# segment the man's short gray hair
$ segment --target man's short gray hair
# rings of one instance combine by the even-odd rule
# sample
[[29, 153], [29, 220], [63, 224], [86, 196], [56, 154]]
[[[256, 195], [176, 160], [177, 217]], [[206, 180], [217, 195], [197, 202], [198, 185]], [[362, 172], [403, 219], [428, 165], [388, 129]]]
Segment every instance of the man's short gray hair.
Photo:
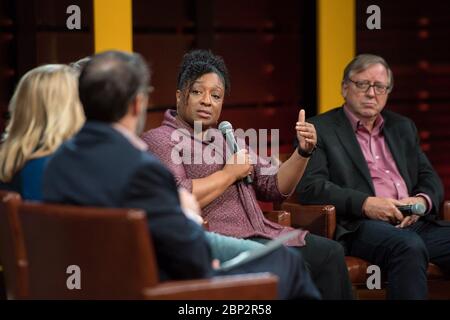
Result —
[[388, 74], [388, 79], [389, 93], [392, 89], [394, 84], [393, 73], [386, 61], [380, 56], [375, 55], [371, 54], [360, 54], [355, 57], [346, 67], [343, 74], [343, 82], [349, 80], [352, 75], [363, 71], [375, 64], [379, 64], [383, 65], [386, 69]]

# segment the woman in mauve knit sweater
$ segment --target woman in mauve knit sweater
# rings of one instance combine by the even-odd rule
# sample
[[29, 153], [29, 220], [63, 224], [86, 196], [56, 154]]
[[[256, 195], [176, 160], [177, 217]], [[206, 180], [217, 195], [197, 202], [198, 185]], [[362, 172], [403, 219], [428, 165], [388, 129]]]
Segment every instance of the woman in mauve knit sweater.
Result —
[[[150, 151], [161, 159], [173, 173], [179, 186], [183, 187], [193, 193], [201, 204], [203, 218], [209, 222], [209, 230], [233, 237], [250, 239], [264, 243], [293, 229], [271, 222], [265, 218], [257, 201], [280, 201], [289, 196], [295, 189], [302, 176], [310, 155], [314, 151], [317, 137], [314, 126], [306, 122], [304, 110], [300, 110], [298, 122], [292, 127], [297, 133], [299, 145], [296, 151], [279, 167], [263, 157], [259, 157], [238, 138], [238, 143], [242, 150], [232, 154], [225, 139], [217, 126], [225, 96], [230, 87], [227, 69], [223, 59], [206, 50], [195, 50], [185, 55], [178, 74], [177, 110], [167, 110], [162, 125], [144, 134], [142, 138], [148, 145]], [[352, 295], [343, 249], [337, 242], [311, 234], [304, 230], [298, 236], [285, 244], [301, 251], [314, 280], [324, 299], [350, 299]], [[253, 182], [249, 184], [245, 182], [247, 176], [251, 176]]]

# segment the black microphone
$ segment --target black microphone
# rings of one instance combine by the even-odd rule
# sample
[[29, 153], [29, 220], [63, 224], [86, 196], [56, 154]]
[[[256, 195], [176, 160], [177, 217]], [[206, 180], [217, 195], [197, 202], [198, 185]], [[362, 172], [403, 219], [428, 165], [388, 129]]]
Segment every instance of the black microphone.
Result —
[[[227, 142], [233, 154], [239, 151], [240, 150], [239, 146], [236, 141], [235, 136], [234, 138], [233, 128], [230, 122], [226, 121], [222, 121], [219, 125], [218, 128], [222, 133], [224, 135]], [[252, 184], [253, 180], [251, 176], [247, 175], [244, 179], [245, 184]]]
[[424, 216], [426, 209], [426, 208], [423, 204], [419, 203], [414, 203], [416, 204], [405, 205], [397, 206], [397, 207], [402, 214], [408, 216], [406, 215], [411, 215], [413, 214], [421, 216]]

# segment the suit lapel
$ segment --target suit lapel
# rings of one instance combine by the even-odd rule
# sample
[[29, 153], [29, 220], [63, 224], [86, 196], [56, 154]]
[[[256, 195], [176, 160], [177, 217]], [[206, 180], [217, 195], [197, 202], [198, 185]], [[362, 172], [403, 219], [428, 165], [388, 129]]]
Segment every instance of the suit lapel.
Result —
[[373, 183], [371, 178], [368, 166], [352, 128], [350, 123], [345, 114], [342, 108], [339, 111], [336, 123], [335, 130], [337, 136], [344, 148], [364, 179], [368, 184], [374, 195], [375, 193]]
[[395, 162], [399, 171], [405, 182], [409, 190], [411, 190], [411, 183], [408, 172], [407, 167], [407, 162], [404, 156], [404, 152], [401, 152], [402, 148], [401, 143], [401, 138], [396, 135], [391, 123], [388, 115], [384, 114], [383, 115], [385, 122], [383, 130], [383, 135]]

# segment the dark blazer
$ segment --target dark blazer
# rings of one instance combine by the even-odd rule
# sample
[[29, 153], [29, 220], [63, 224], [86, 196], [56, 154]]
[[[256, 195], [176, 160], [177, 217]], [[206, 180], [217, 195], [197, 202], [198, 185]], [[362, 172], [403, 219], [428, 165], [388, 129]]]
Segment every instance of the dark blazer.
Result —
[[181, 210], [176, 185], [173, 177], [159, 161], [148, 153], [136, 149], [123, 135], [107, 124], [96, 122], [88, 122], [74, 138], [63, 144], [49, 161], [44, 174], [43, 195], [45, 201], [81, 205], [138, 208], [145, 209], [148, 215], [149, 227], [155, 247], [161, 279], [183, 279], [208, 277], [212, 274], [210, 250], [205, 238], [203, 229], [185, 217]]
[[[362, 212], [362, 206], [367, 197], [375, 195], [374, 187], [367, 164], [355, 135], [342, 107], [339, 107], [307, 120], [315, 125], [318, 136], [317, 149], [311, 158], [305, 172], [297, 188], [300, 202], [304, 204], [331, 204], [336, 207], [338, 227], [336, 234], [337, 240], [343, 235], [357, 229], [363, 217]], [[383, 134], [401, 175], [405, 181], [408, 191], [411, 196], [421, 193], [427, 194], [431, 199], [433, 207], [426, 219], [435, 220], [441, 203], [443, 199], [443, 188], [442, 183], [425, 155], [420, 148], [417, 130], [413, 122], [409, 119], [393, 112], [385, 110], [382, 114], [384, 121]]]

